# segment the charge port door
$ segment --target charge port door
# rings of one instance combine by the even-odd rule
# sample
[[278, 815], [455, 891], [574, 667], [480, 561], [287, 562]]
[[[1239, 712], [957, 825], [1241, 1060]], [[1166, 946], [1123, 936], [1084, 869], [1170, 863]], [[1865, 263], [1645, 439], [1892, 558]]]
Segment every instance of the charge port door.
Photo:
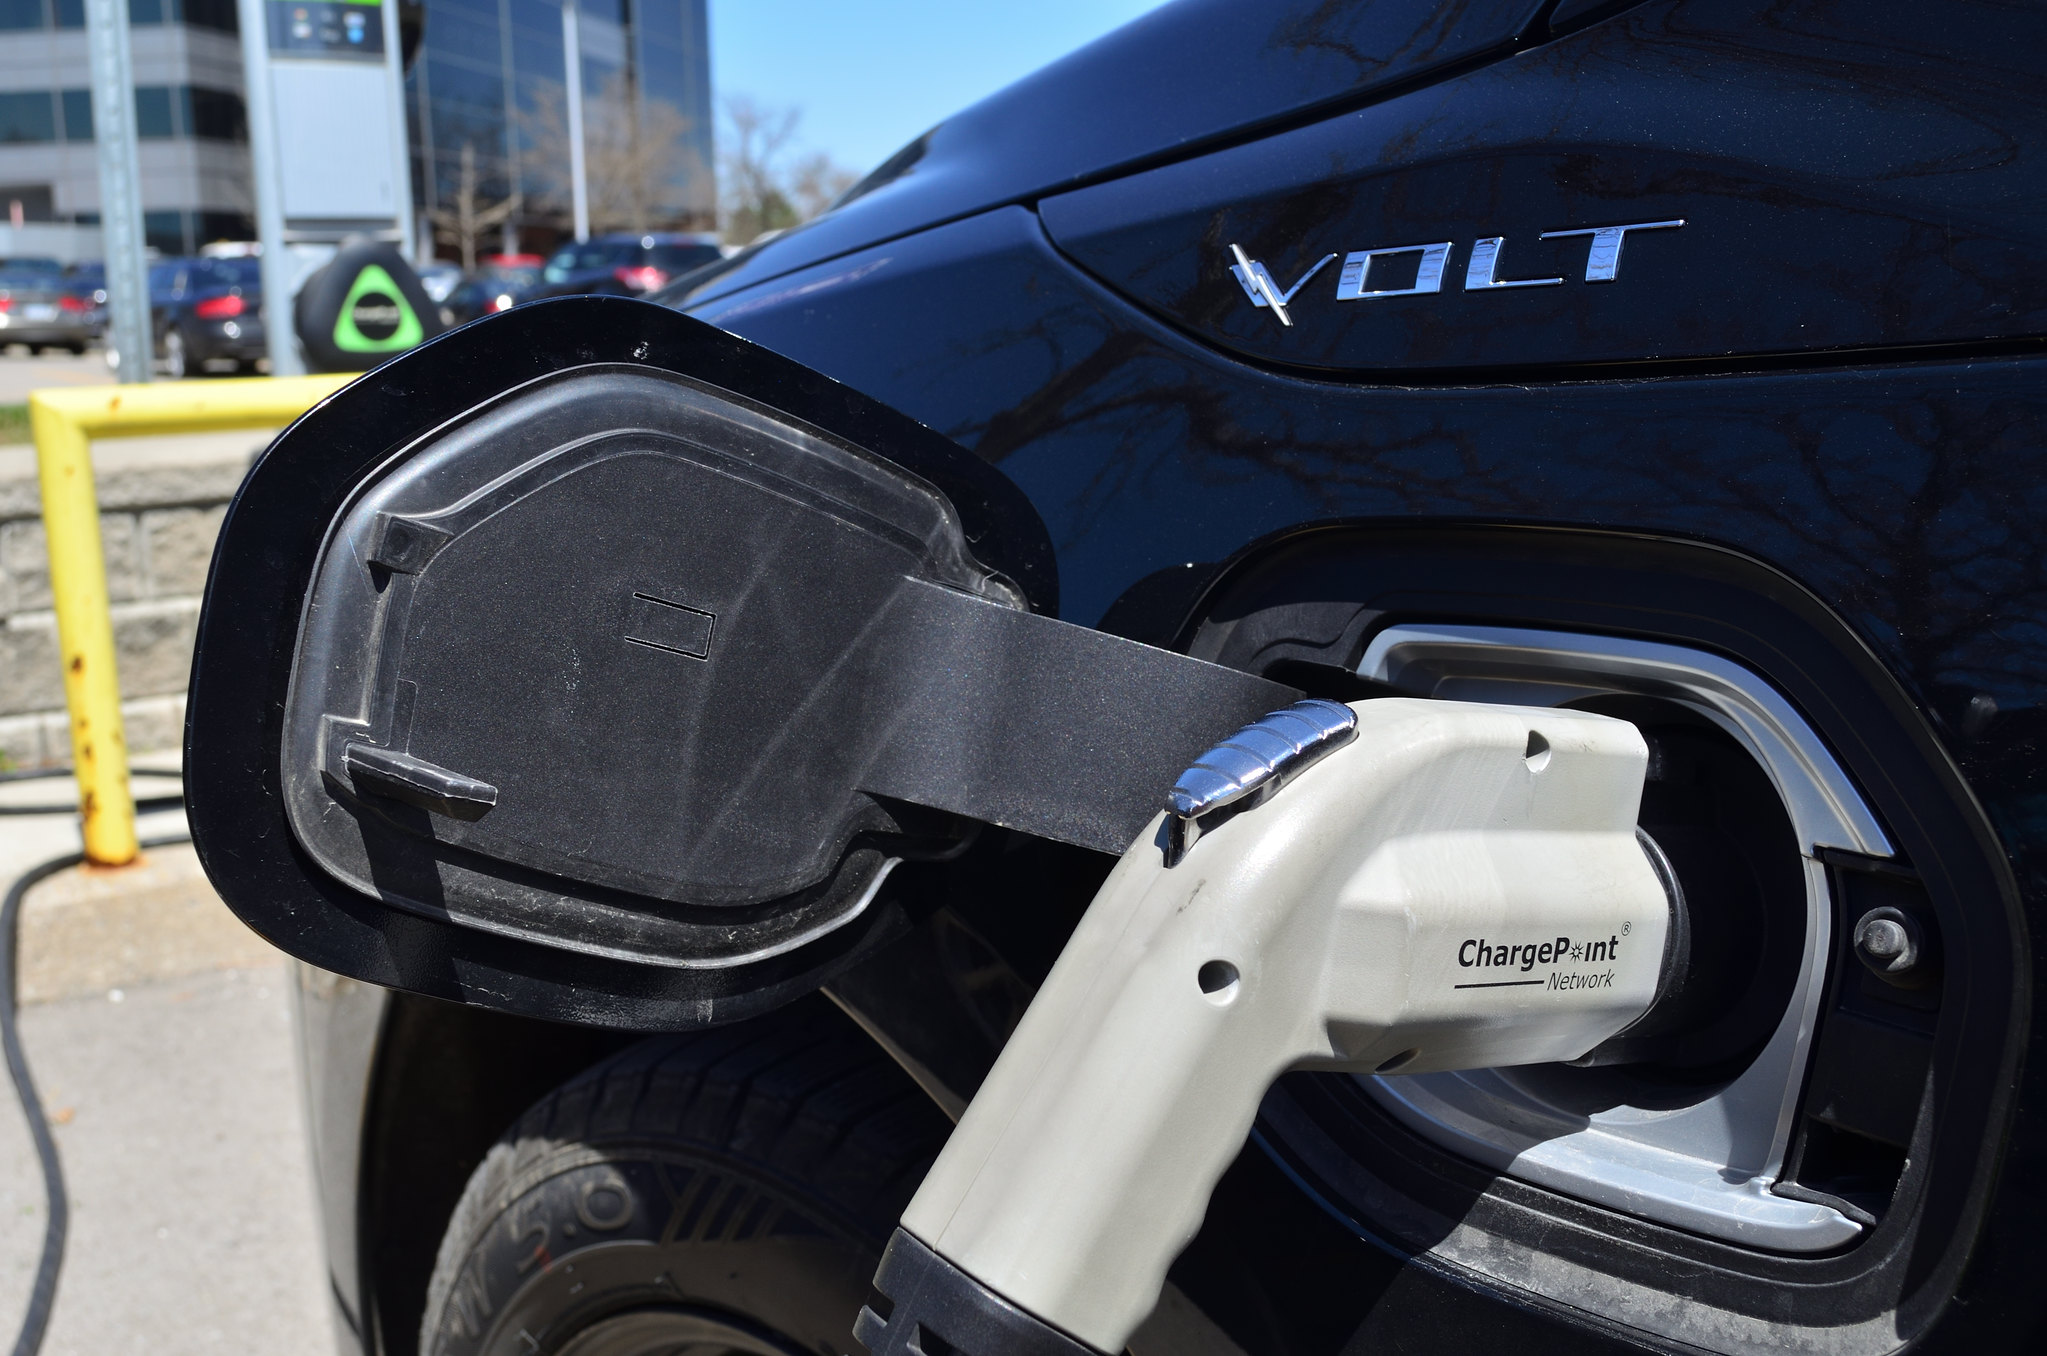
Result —
[[1298, 695], [1286, 686], [1058, 621], [1054, 559], [1041, 521], [1016, 486], [942, 437], [801, 367], [663, 308], [620, 299], [580, 298], [525, 308], [445, 337], [366, 376], [287, 429], [254, 468], [229, 512], [208, 585], [190, 697], [188, 791], [194, 841], [229, 907], [292, 955], [359, 979], [506, 1010], [648, 1030], [736, 1019], [807, 992], [903, 926], [902, 884], [991, 824], [1114, 853], [1129, 845], [1180, 768], [1221, 736]]

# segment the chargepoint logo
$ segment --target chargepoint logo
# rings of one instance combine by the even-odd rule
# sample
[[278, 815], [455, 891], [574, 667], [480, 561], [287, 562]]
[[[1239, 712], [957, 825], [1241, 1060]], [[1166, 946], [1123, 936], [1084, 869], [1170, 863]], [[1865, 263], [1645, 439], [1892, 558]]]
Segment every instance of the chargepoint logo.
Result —
[[1550, 971], [1545, 975], [1526, 978], [1477, 978], [1453, 985], [1455, 989], [1523, 987], [1545, 987], [1556, 991], [1612, 988], [1615, 972], [1612, 968], [1570, 971], [1555, 968], [1567, 965], [1606, 965], [1617, 960], [1629, 924], [1623, 924], [1623, 932], [1590, 942], [1561, 936], [1539, 942], [1496, 943], [1482, 937], [1463, 940], [1457, 955], [1461, 969], [1480, 971], [1503, 970], [1528, 975], [1539, 968]]

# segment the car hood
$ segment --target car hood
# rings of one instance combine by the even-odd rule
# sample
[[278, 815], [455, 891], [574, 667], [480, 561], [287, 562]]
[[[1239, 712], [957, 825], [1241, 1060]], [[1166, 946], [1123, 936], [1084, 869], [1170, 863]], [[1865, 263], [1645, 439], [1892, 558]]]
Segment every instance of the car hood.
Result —
[[1055, 62], [934, 127], [867, 176], [829, 213], [745, 251], [708, 277], [694, 276], [658, 299], [677, 305], [693, 304], [939, 222], [1180, 158], [1388, 94], [1515, 50], [1544, 7], [1543, 0], [1387, 0], [1353, 4], [1309, 0], [1176, 0]]

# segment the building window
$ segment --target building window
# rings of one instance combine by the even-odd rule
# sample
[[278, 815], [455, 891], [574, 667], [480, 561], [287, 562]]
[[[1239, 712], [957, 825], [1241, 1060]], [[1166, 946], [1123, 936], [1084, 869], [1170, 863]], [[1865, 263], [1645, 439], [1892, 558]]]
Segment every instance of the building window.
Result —
[[188, 25], [233, 34], [238, 32], [238, 15], [235, 0], [172, 0], [178, 11], [178, 16]]
[[217, 241], [248, 241], [257, 238], [253, 218], [243, 213], [201, 210], [198, 214], [198, 237], [201, 244]]
[[187, 230], [187, 213], [174, 210], [144, 212], [144, 244], [168, 256], [177, 257], [191, 253]]
[[[153, 26], [171, 23], [181, 23], [231, 34], [238, 32], [237, 0], [127, 0], [130, 26]], [[84, 0], [0, 0], [0, 30], [42, 29], [48, 27], [73, 30], [84, 28]]]
[[60, 99], [64, 136], [64, 140], [72, 142], [89, 142], [93, 140], [92, 104], [90, 91], [85, 89], [61, 90]]
[[177, 135], [173, 112], [173, 87], [151, 86], [139, 86], [134, 90], [137, 136], [144, 140], [169, 139]]
[[186, 89], [186, 127], [192, 137], [238, 143], [246, 143], [248, 136], [245, 104], [240, 94], [194, 86]]
[[55, 101], [48, 91], [0, 93], [0, 143], [50, 142], [56, 140]]
[[[138, 137], [144, 139], [198, 138], [240, 144], [247, 142], [246, 104], [238, 93], [195, 86], [148, 86], [135, 89]], [[93, 122], [90, 90], [62, 90], [58, 97], [62, 118], [62, 136], [65, 141], [86, 142], [93, 140]]]

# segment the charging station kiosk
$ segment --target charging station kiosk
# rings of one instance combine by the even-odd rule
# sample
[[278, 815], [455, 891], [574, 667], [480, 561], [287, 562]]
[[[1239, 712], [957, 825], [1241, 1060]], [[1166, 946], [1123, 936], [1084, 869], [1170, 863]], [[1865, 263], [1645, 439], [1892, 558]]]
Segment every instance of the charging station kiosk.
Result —
[[264, 248], [264, 289], [272, 322], [268, 329], [272, 371], [280, 374], [306, 370], [291, 327], [283, 323], [310, 277], [331, 262], [344, 241], [367, 239], [408, 249], [412, 238], [412, 213], [396, 0], [239, 0], [260, 238]]

